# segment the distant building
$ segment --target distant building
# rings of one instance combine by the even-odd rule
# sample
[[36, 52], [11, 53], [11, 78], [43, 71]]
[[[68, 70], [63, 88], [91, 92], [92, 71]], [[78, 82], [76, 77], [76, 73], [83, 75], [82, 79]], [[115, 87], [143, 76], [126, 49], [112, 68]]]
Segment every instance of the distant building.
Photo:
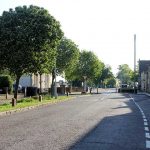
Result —
[[150, 60], [139, 60], [139, 77], [138, 81], [139, 85], [138, 83], [139, 87], [139, 89], [143, 91], [150, 91], [150, 82], [149, 84], [150, 80]]
[[[33, 86], [31, 87], [36, 87], [40, 88], [40, 75], [38, 74], [30, 74], [26, 75], [23, 75], [20, 79], [20, 80], [19, 84], [24, 87]], [[41, 79], [41, 84], [42, 88], [50, 88], [51, 82], [52, 79], [50, 74], [42, 74]]]
[[[40, 88], [40, 75], [38, 74], [26, 74], [28, 75], [23, 75], [20, 79], [19, 84], [23, 87], [35, 87]], [[47, 89], [51, 87], [52, 82], [52, 78], [51, 74], [42, 74], [41, 79], [41, 88], [43, 89]], [[65, 79], [60, 76], [57, 76], [56, 79], [56, 83], [57, 81], [56, 86], [59, 87], [61, 85], [66, 85]]]

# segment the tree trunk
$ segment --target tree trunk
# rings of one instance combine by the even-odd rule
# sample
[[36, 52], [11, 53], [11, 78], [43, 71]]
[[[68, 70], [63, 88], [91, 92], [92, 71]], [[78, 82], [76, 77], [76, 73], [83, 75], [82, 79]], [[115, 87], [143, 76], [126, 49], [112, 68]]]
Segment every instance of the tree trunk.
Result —
[[73, 92], [72, 91], [72, 81], [70, 81], [70, 86], [69, 90], [70, 88], [69, 93]]
[[40, 95], [42, 92], [42, 74], [40, 74]]
[[54, 93], [54, 84], [55, 74], [53, 69], [52, 74], [52, 78], [51, 91], [51, 96], [53, 99]]
[[98, 93], [98, 84], [97, 86], [97, 95]]
[[16, 100], [17, 102], [18, 89], [19, 84], [20, 76], [17, 75], [16, 79], [16, 83], [15, 88], [14, 97]]

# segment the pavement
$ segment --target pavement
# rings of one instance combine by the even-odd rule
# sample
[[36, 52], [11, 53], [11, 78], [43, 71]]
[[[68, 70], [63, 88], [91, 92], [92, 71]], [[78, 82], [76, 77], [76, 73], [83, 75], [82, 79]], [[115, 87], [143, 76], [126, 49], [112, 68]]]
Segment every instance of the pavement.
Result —
[[145, 95], [150, 96], [150, 93], [144, 92], [139, 92], [136, 94], [143, 95], [141, 94]]
[[[10, 103], [12, 99], [14, 96], [13, 94], [8, 94], [8, 98], [6, 100], [6, 94], [0, 94], [0, 105], [6, 103]], [[20, 93], [18, 95], [18, 99], [24, 98], [24, 94]]]
[[[0, 94], [0, 105], [6, 103], [10, 103], [12, 99], [14, 96], [13, 94], [8, 94], [8, 98], [6, 100], [6, 94]], [[71, 95], [77, 97], [87, 96], [91, 93], [87, 92], [87, 94], [81, 94], [81, 92], [71, 92], [70, 96]], [[24, 94], [22, 93], [18, 93], [18, 99], [24, 98]], [[99, 88], [98, 91], [99, 94], [107, 90], [105, 89]], [[97, 89], [95, 88], [93, 88], [92, 93], [93, 94], [97, 93]]]

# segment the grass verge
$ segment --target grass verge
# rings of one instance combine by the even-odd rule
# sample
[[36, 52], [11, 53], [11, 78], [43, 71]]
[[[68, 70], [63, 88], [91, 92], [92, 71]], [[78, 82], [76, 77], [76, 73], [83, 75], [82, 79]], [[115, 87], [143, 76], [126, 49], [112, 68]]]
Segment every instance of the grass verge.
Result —
[[24, 98], [17, 101], [17, 105], [14, 107], [12, 107], [11, 103], [5, 103], [0, 105], [0, 112], [2, 112], [18, 109], [32, 106], [37, 106], [45, 104], [50, 104], [59, 102], [68, 100], [72, 98], [71, 96], [59, 96], [57, 99], [53, 98], [49, 97], [51, 96], [46, 95], [42, 97], [42, 101], [41, 103], [38, 99], [38, 97]]

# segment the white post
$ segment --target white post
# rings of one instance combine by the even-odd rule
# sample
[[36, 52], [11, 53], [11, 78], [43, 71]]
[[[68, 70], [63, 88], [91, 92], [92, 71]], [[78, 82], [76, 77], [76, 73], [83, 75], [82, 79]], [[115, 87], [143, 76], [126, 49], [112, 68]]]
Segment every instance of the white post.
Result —
[[55, 71], [54, 69], [55, 77], [54, 90], [54, 94], [56, 100], [57, 98], [57, 92], [56, 79], [56, 65], [55, 67]]
[[136, 91], [135, 87], [136, 88], [135, 82], [136, 78], [135, 79], [136, 67], [136, 34], [134, 34], [134, 93], [136, 93], [135, 89]]

